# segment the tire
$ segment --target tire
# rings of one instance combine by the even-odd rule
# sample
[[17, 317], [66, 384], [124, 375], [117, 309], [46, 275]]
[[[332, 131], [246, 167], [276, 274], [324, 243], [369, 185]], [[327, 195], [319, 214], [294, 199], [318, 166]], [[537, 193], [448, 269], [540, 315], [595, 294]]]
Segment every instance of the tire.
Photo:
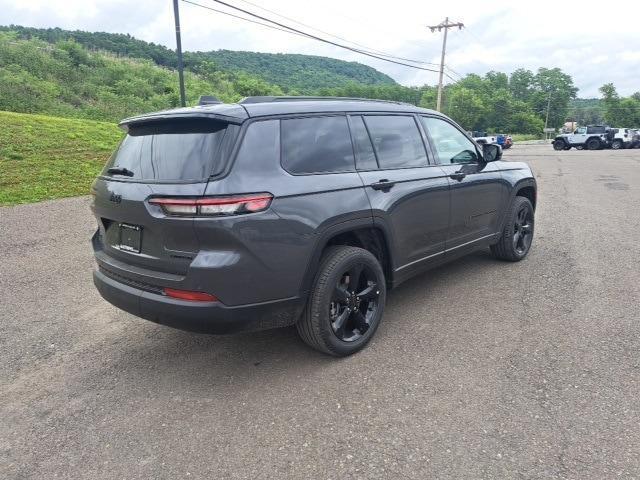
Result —
[[301, 339], [309, 346], [324, 353], [338, 357], [348, 356], [364, 348], [374, 335], [382, 319], [386, 297], [386, 283], [383, 270], [379, 262], [373, 254], [361, 248], [346, 246], [336, 246], [328, 248], [322, 258], [304, 311], [296, 326]]
[[620, 140], [616, 140], [612, 143], [611, 148], [615, 150], [622, 149], [624, 148], [624, 145], [622, 141]]
[[578, 150], [584, 150], [584, 145], [577, 145], [579, 146], [574, 147]]
[[530, 249], [534, 233], [534, 211], [531, 202], [525, 197], [516, 196], [507, 214], [505, 225], [499, 241], [490, 247], [493, 255], [498, 259], [515, 262], [524, 259], [527, 255]]
[[567, 145], [565, 141], [563, 140], [556, 140], [553, 142], [553, 146], [554, 150], [559, 151], [561, 151], [565, 149]]
[[599, 139], [597, 138], [591, 138], [589, 139], [588, 139], [585, 145], [588, 150], [599, 150], [601, 147], [601, 143]]
[[563, 149], [566, 151], [571, 150], [572, 147], [568, 145]]

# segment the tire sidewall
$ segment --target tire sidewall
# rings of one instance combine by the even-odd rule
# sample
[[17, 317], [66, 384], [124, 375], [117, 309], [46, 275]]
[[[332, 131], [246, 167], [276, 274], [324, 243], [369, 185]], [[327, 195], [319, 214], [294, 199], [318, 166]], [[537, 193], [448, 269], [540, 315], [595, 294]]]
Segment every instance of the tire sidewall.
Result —
[[[319, 287], [316, 282], [312, 295], [309, 313], [316, 318], [320, 335], [327, 348], [334, 354], [340, 356], [346, 356], [361, 350], [372, 338], [380, 324], [383, 315], [386, 298], [386, 289], [384, 273], [377, 259], [366, 250], [357, 249], [361, 251], [346, 258], [342, 261], [334, 265], [323, 286]], [[370, 267], [375, 273], [380, 292], [378, 300], [378, 308], [375, 316], [371, 322], [370, 327], [362, 337], [352, 342], [345, 342], [339, 339], [333, 331], [329, 314], [329, 306], [333, 289], [340, 279], [344, 272], [357, 263], [363, 263]], [[322, 268], [327, 268], [325, 263]], [[320, 276], [323, 271], [319, 271]]]
[[[514, 233], [516, 216], [524, 204], [526, 206], [531, 214], [532, 220], [532, 228], [531, 232], [532, 236], [532, 242], [535, 235], [535, 216], [532, 204], [526, 197], [515, 197], [509, 220], [508, 231], [508, 238], [512, 240]], [[511, 240], [511, 254], [518, 259], [522, 259], [527, 256], [531, 248], [532, 244], [529, 247], [524, 253], [520, 254], [515, 248]]]
[[589, 139], [586, 144], [586, 148], [589, 150], [597, 150], [600, 148], [601, 144], [599, 140], [592, 138], [593, 139]]

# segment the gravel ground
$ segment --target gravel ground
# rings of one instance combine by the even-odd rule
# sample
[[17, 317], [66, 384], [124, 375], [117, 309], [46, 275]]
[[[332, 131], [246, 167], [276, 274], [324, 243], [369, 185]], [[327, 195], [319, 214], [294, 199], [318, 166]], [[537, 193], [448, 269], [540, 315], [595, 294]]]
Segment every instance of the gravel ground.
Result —
[[483, 478], [640, 478], [640, 237], [640, 151], [554, 152], [550, 146], [516, 145], [505, 156], [531, 162], [540, 184], [536, 237], [530, 256], [520, 264], [499, 263], [482, 251], [409, 281], [389, 295], [385, 319], [370, 347], [355, 356], [337, 361], [304, 347], [292, 328], [222, 337], [189, 334], [140, 320], [116, 309], [100, 299], [91, 282], [92, 258], [88, 240], [95, 226], [85, 197], [0, 209], [0, 478], [113, 478], [366, 479]]

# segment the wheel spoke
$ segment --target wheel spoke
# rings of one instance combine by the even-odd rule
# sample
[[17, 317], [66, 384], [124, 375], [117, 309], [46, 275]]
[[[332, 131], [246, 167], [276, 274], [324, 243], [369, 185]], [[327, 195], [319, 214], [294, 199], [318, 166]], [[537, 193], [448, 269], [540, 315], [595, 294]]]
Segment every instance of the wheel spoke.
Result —
[[334, 331], [339, 338], [342, 338], [344, 333], [344, 328], [347, 321], [351, 313], [346, 307], [338, 317], [332, 324]]
[[378, 287], [376, 283], [372, 283], [372, 284], [368, 286], [363, 290], [357, 294], [358, 298], [362, 301], [367, 301], [375, 299], [379, 297], [379, 291]]
[[515, 233], [513, 237], [513, 243], [514, 249], [519, 250], [519, 246], [521, 235], [519, 231]]
[[348, 300], [348, 294], [346, 290], [342, 286], [338, 285], [334, 288], [334, 298], [339, 302], [343, 304], [345, 304]]
[[363, 314], [358, 310], [356, 310], [352, 315], [356, 326], [360, 331], [361, 334], [363, 334], [368, 330], [369, 326]]
[[521, 226], [521, 231], [525, 234], [530, 234], [532, 231], [532, 226], [529, 222]]

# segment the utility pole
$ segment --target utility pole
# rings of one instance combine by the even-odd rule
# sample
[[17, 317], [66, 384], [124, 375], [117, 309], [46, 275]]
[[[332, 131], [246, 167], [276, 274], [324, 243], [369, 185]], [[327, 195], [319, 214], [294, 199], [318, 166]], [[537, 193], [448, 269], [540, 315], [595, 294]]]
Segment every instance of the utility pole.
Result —
[[460, 22], [454, 23], [449, 23], [449, 19], [447, 16], [445, 20], [438, 25], [432, 26], [428, 26], [432, 33], [437, 29], [439, 33], [443, 28], [444, 30], [443, 42], [439, 75], [439, 81], [437, 97], [437, 103], [436, 107], [437, 111], [441, 111], [442, 97], [445, 57], [447, 37], [448, 29], [453, 27], [457, 27], [461, 30], [464, 26], [464, 24]]
[[549, 116], [551, 97], [551, 89], [549, 92], [547, 109], [545, 123], [545, 129], [547, 129], [548, 125]]
[[175, 21], [176, 42], [177, 48], [176, 50], [177, 54], [178, 68], [179, 82], [180, 96], [181, 106], [184, 107], [186, 106], [185, 92], [184, 81], [183, 66], [183, 62], [181, 40], [180, 24], [179, 15], [178, 0], [173, 0], [174, 15]]

